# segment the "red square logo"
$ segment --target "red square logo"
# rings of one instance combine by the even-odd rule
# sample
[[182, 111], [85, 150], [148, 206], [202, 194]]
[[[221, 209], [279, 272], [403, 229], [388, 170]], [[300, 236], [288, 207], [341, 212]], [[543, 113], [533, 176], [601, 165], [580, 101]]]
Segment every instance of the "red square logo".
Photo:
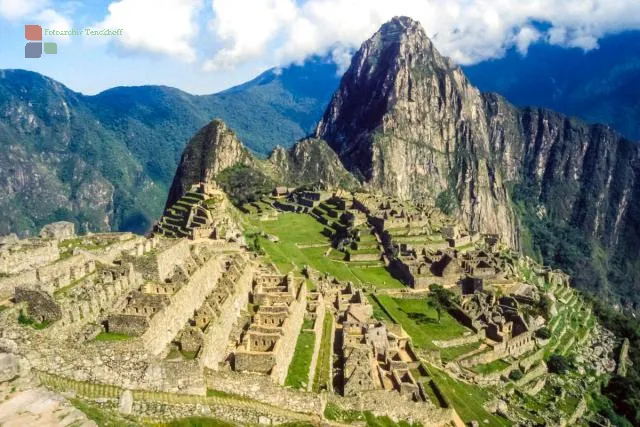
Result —
[[34, 41], [41, 41], [42, 39], [42, 27], [39, 25], [25, 25], [25, 37], [27, 40]]

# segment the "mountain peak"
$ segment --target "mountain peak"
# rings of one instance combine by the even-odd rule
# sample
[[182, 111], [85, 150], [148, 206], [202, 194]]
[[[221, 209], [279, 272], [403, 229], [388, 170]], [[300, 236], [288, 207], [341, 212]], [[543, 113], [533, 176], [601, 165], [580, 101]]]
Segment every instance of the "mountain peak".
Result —
[[396, 16], [389, 21], [383, 24], [378, 31], [380, 33], [390, 37], [395, 37], [400, 39], [403, 34], [407, 34], [415, 32], [424, 32], [423, 28], [419, 22], [407, 16]]

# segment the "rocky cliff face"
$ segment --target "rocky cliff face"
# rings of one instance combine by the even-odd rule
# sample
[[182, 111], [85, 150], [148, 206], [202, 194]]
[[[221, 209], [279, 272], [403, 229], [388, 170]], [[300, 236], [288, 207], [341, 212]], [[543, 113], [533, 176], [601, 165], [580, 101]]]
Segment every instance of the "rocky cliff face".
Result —
[[515, 243], [515, 224], [503, 173], [492, 157], [486, 111], [481, 93], [471, 86], [459, 68], [438, 53], [419, 24], [408, 18], [394, 18], [361, 46], [317, 128], [316, 135], [326, 140], [339, 155], [347, 167], [371, 187], [381, 189], [386, 193], [417, 202], [434, 202], [451, 192], [458, 202], [457, 212], [471, 228], [489, 232], [500, 232], [507, 242]]
[[[597, 242], [609, 252], [602, 258], [617, 262], [617, 273], [607, 265], [605, 274], [630, 296], [640, 289], [637, 255], [640, 250], [640, 146], [623, 139], [607, 126], [590, 125], [544, 109], [518, 109], [496, 94], [482, 94], [470, 84], [460, 69], [438, 53], [419, 24], [408, 18], [394, 18], [361, 46], [317, 128], [316, 135], [326, 140], [339, 155], [345, 165], [367, 185], [406, 199], [439, 203], [451, 194], [457, 203], [457, 213], [471, 228], [500, 233], [516, 247], [522, 230], [519, 220], [523, 209], [516, 214], [511, 198], [515, 188], [525, 192], [528, 201], [533, 200], [534, 216], [580, 231], [583, 243]], [[567, 254], [554, 254], [554, 248], [547, 248], [548, 256], [555, 257], [560, 265]], [[538, 247], [551, 242], [537, 241]], [[588, 247], [582, 251], [590, 256]]]
[[300, 141], [289, 150], [278, 147], [274, 150], [268, 159], [268, 164], [271, 165], [277, 180], [290, 185], [297, 185], [307, 183], [322, 182], [332, 186], [339, 186], [343, 188], [352, 188], [358, 185], [356, 179], [345, 169], [336, 153], [331, 149], [325, 141], [314, 138], [309, 138]]

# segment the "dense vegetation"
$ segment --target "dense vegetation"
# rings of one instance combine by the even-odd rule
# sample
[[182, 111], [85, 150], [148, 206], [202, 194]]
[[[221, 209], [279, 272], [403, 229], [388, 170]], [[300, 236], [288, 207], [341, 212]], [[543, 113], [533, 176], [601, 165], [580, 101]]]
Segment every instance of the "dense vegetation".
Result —
[[[535, 198], [535, 189], [532, 185], [521, 184], [514, 187], [513, 196], [521, 224], [521, 243], [525, 252], [547, 265], [563, 269], [572, 275], [574, 285], [584, 291], [594, 305], [594, 312], [604, 327], [610, 330], [619, 338], [628, 338], [630, 342], [629, 356], [631, 361], [626, 377], [615, 375], [602, 387], [602, 396], [594, 396], [598, 411], [615, 425], [640, 425], [640, 320], [613, 306], [612, 302], [617, 302], [617, 296], [612, 289], [624, 289], [625, 284], [618, 279], [626, 274], [612, 256], [604, 251], [598, 243], [585, 238], [584, 233], [568, 223], [552, 219], [544, 215], [539, 215]], [[558, 355], [552, 355], [548, 362], [551, 372], [564, 373], [570, 368], [571, 361]]]
[[59, 220], [72, 220], [80, 231], [110, 229], [145, 232], [160, 214], [181, 153], [187, 141], [202, 127], [216, 117], [224, 119], [252, 151], [264, 156], [277, 145], [288, 147], [311, 131], [338, 82], [335, 65], [315, 57], [303, 65], [295, 65], [279, 70], [269, 70], [247, 83], [214, 95], [194, 96], [173, 88], [160, 86], [118, 87], [93, 96], [83, 96], [40, 74], [19, 70], [0, 71], [0, 149], [4, 155], [0, 159], [0, 185], [7, 190], [0, 200], [0, 232], [35, 233], [46, 223]]
[[523, 252], [540, 262], [551, 267], [562, 269], [571, 275], [575, 284], [579, 289], [609, 297], [614, 296], [609, 284], [607, 267], [612, 268], [608, 263], [606, 254], [597, 242], [587, 239], [582, 231], [567, 222], [557, 218], [553, 218], [541, 212], [536, 196], [539, 190], [533, 185], [525, 182], [514, 186], [512, 195], [520, 223], [520, 244]]
[[224, 170], [216, 177], [216, 180], [223, 189], [233, 203], [238, 206], [259, 200], [262, 195], [267, 194], [273, 190], [275, 183], [262, 172], [244, 165], [239, 164]]
[[626, 377], [614, 375], [608, 383], [603, 386], [602, 392], [603, 396], [599, 401], [601, 413], [611, 420], [616, 425], [640, 425], [640, 320], [625, 313], [616, 310], [606, 303], [597, 298], [593, 298], [594, 312], [605, 327], [613, 332], [617, 337], [629, 339], [629, 362]]

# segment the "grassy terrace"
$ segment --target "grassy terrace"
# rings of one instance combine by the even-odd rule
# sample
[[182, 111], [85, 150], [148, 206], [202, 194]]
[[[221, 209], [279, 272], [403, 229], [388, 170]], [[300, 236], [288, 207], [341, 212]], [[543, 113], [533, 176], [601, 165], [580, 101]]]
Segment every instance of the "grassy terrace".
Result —
[[295, 388], [304, 388], [308, 382], [309, 369], [311, 362], [315, 340], [315, 335], [310, 332], [301, 332], [298, 337], [296, 346], [293, 358], [289, 367], [288, 374], [285, 381], [285, 385], [294, 387]]
[[473, 420], [477, 420], [481, 425], [496, 426], [508, 426], [512, 424], [505, 418], [490, 413], [484, 409], [483, 404], [493, 399], [493, 394], [491, 389], [487, 388], [483, 388], [455, 380], [436, 368], [429, 366], [428, 369], [430, 375], [439, 389], [443, 394], [448, 403], [454, 407], [456, 411], [465, 423], [469, 423]]
[[[306, 264], [319, 271], [328, 273], [343, 281], [351, 281], [358, 284], [370, 283], [379, 288], [404, 288], [403, 284], [392, 276], [384, 267], [377, 263], [369, 263], [347, 262], [336, 259], [336, 255], [328, 257], [324, 255], [330, 248], [330, 242], [322, 233], [324, 227], [309, 215], [292, 213], [283, 213], [274, 221], [259, 221], [255, 218], [249, 218], [249, 222], [254, 231], [260, 231], [277, 236], [280, 241], [276, 243], [265, 239], [260, 239], [260, 244], [274, 264], [284, 273], [291, 271], [298, 271]], [[297, 245], [323, 245], [325, 246], [301, 248]]]
[[501, 371], [507, 368], [509, 364], [501, 359], [499, 359], [489, 363], [477, 365], [470, 369], [479, 374], [485, 375]]
[[437, 314], [435, 310], [427, 305], [427, 299], [398, 299], [383, 295], [377, 295], [376, 297], [380, 303], [377, 310], [374, 307], [374, 314], [382, 315], [381, 319], [388, 320], [387, 314], [381, 312], [383, 308], [393, 319], [402, 325], [406, 332], [412, 337], [414, 345], [418, 348], [433, 349], [439, 349], [431, 342], [434, 340], [447, 340], [460, 337], [469, 330], [460, 324], [444, 310], [441, 314], [441, 319], [439, 324], [437, 320]]
[[332, 357], [331, 338], [333, 317], [329, 312], [326, 312], [323, 322], [323, 329], [315, 374], [315, 378], [313, 380], [313, 391], [318, 392], [323, 389], [328, 389], [331, 379], [330, 373], [331, 371]]
[[445, 363], [456, 359], [461, 356], [478, 349], [482, 343], [478, 342], [463, 345], [454, 347], [445, 348], [440, 350], [441, 360]]
[[129, 335], [119, 333], [107, 332], [101, 332], [101, 333], [97, 335], [94, 339], [94, 341], [121, 341], [126, 340], [134, 338], [133, 337]]

